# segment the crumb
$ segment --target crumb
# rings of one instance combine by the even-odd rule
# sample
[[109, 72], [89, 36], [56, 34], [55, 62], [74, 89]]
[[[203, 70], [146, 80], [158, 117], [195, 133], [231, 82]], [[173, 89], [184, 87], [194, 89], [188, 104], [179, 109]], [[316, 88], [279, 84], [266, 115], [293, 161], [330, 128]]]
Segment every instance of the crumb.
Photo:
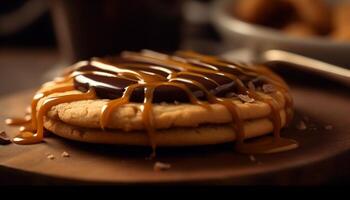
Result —
[[63, 157], [70, 157], [70, 154], [65, 151], [60, 155]]
[[0, 145], [6, 145], [11, 143], [11, 141], [9, 137], [8, 136], [5, 131], [0, 131]]
[[256, 162], [256, 160], [255, 156], [251, 155], [250, 154], [249, 158], [252, 162]]
[[263, 91], [266, 93], [271, 93], [276, 92], [276, 89], [274, 85], [270, 84], [264, 84], [262, 87]]
[[29, 114], [33, 112], [32, 111], [31, 106], [27, 106], [25, 110], [25, 112]]
[[20, 126], [19, 129], [20, 132], [25, 132], [27, 128], [26, 126]]
[[5, 120], [5, 124], [10, 125], [11, 125], [12, 121], [12, 119], [8, 118], [6, 119]]
[[307, 128], [307, 127], [304, 121], [300, 121], [296, 126], [297, 129], [300, 130], [306, 130]]
[[31, 114], [26, 114], [24, 117], [24, 118], [26, 121], [30, 121], [31, 119]]
[[242, 102], [251, 103], [252, 103], [256, 100], [252, 98], [247, 95], [239, 94], [238, 97]]
[[53, 160], [55, 159], [55, 156], [53, 154], [49, 154], [47, 157], [48, 159]]
[[328, 131], [333, 130], [333, 126], [331, 125], [327, 125], [323, 127], [325, 128], [324, 129]]
[[157, 162], [156, 161], [153, 167], [154, 171], [162, 171], [167, 170], [171, 168], [171, 165], [167, 163]]

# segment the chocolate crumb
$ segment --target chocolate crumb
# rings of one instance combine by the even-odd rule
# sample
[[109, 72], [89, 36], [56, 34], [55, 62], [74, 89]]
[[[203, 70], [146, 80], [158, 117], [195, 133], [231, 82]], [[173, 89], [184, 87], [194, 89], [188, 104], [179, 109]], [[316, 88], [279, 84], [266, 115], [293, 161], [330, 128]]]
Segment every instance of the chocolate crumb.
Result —
[[333, 130], [333, 126], [331, 125], [327, 125], [323, 127], [325, 128], [324, 129], [328, 131]]
[[255, 99], [251, 98], [247, 95], [239, 94], [238, 97], [241, 101], [247, 103], [251, 103], [255, 101]]
[[307, 127], [304, 121], [300, 121], [296, 126], [297, 129], [300, 130], [306, 130], [307, 128]]
[[8, 136], [5, 131], [1, 131], [0, 134], [0, 145], [6, 145], [11, 143], [11, 141], [9, 137]]
[[171, 165], [167, 163], [157, 162], [156, 162], [153, 167], [154, 171], [162, 171], [169, 170], [171, 167]]
[[266, 93], [271, 93], [276, 92], [276, 89], [274, 85], [270, 84], [264, 84], [262, 87], [263, 91]]
[[53, 154], [49, 154], [47, 157], [48, 159], [53, 160], [55, 159], [55, 156]]
[[63, 157], [70, 157], [70, 154], [65, 151], [60, 155]]

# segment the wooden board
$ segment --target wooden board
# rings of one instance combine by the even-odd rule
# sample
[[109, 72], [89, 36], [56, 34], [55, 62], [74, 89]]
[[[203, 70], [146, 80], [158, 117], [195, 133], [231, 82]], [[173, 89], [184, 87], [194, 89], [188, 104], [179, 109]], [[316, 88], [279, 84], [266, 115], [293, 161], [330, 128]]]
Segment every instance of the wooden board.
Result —
[[[40, 144], [23, 146], [13, 144], [0, 147], [0, 171], [1, 183], [50, 183], [54, 184], [67, 183], [98, 183], [129, 184], [148, 183], [152, 184], [167, 183], [236, 184], [320, 184], [340, 176], [349, 178], [350, 163], [345, 160], [349, 159], [350, 139], [350, 98], [349, 89], [332, 83], [322, 82], [308, 82], [307, 86], [299, 82], [292, 82], [292, 93], [295, 100], [296, 116], [292, 125], [283, 131], [284, 135], [300, 142], [300, 148], [290, 151], [281, 153], [264, 155], [255, 155], [255, 163], [246, 155], [235, 153], [230, 143], [224, 145], [177, 149], [173, 148], [159, 149], [157, 158], [153, 160], [145, 159], [149, 153], [149, 148], [137, 148], [84, 144], [65, 140], [55, 136], [46, 137], [45, 142]], [[0, 128], [6, 130], [8, 134], [12, 136], [16, 133], [16, 129], [5, 127], [3, 120], [9, 116], [21, 116], [32, 95], [32, 91], [27, 91], [0, 99]], [[156, 160], [171, 164], [171, 168], [167, 171], [155, 172], [152, 167]], [[309, 117], [308, 130], [302, 131], [295, 128], [296, 124], [304, 116]], [[63, 151], [69, 152], [70, 158], [60, 157]], [[333, 126], [333, 130], [325, 130], [324, 126], [329, 124]], [[51, 160], [46, 157], [49, 153], [54, 155], [55, 159]]]

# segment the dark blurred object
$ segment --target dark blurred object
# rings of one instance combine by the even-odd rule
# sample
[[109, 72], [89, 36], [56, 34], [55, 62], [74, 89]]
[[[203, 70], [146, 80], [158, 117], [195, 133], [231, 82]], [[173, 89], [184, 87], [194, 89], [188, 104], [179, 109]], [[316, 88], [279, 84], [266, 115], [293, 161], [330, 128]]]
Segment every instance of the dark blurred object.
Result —
[[[329, 34], [334, 25], [332, 22], [332, 15], [337, 12], [327, 1], [323, 0], [248, 0], [237, 0], [230, 8], [232, 14], [242, 20], [251, 23], [265, 26], [280, 29], [284, 32], [290, 35], [303, 37], [318, 36], [324, 36]], [[342, 7], [344, 3], [340, 3], [338, 2]]]
[[172, 51], [177, 49], [180, 42], [182, 18], [181, 15], [181, 0], [122, 0], [118, 1], [114, 0], [54, 0], [51, 6], [60, 49], [66, 61], [73, 62], [82, 59], [86, 59], [93, 56], [103, 56], [109, 54], [115, 54], [123, 50], [136, 50], [146, 48], [165, 51]]
[[1, 46], [53, 46], [55, 43], [54, 31], [53, 30], [48, 5], [46, 0], [1, 0], [0, 5], [0, 42]]
[[181, 43], [179, 49], [189, 49], [205, 54], [219, 54], [224, 51], [224, 49], [220, 39], [221, 39], [219, 35], [213, 26], [210, 17], [211, 12], [210, 10], [213, 0], [185, 0], [182, 5], [182, 13], [184, 20], [182, 28], [182, 38]]

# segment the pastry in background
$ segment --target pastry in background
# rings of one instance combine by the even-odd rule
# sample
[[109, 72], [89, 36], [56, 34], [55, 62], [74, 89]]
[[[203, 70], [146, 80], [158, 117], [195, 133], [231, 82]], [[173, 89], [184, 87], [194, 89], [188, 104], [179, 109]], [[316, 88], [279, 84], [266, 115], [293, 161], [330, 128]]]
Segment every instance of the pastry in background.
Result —
[[278, 27], [285, 23], [289, 17], [289, 13], [292, 13], [292, 7], [287, 2], [278, 0], [239, 0], [234, 6], [233, 13], [237, 16], [244, 21], [257, 24]]
[[332, 17], [334, 29], [331, 34], [331, 37], [339, 41], [350, 41], [350, 2], [344, 2], [346, 3], [342, 3], [334, 7], [333, 13], [333, 19]]
[[324, 0], [236, 0], [232, 10], [232, 14], [243, 21], [268, 27], [277, 29], [289, 35], [309, 38], [314, 36], [316, 37], [323, 36], [330, 39], [341, 41], [350, 41], [350, 1], [345, 1], [332, 4]]
[[331, 25], [331, 10], [329, 6], [322, 0], [285, 0], [288, 2], [295, 8], [295, 13], [297, 18], [307, 24], [314, 28], [318, 33], [322, 34], [326, 34], [330, 31]]
[[301, 37], [308, 37], [315, 36], [317, 35], [317, 31], [311, 26], [310, 25], [303, 22], [296, 21], [288, 24], [284, 27], [283, 26], [282, 31], [290, 35]]

